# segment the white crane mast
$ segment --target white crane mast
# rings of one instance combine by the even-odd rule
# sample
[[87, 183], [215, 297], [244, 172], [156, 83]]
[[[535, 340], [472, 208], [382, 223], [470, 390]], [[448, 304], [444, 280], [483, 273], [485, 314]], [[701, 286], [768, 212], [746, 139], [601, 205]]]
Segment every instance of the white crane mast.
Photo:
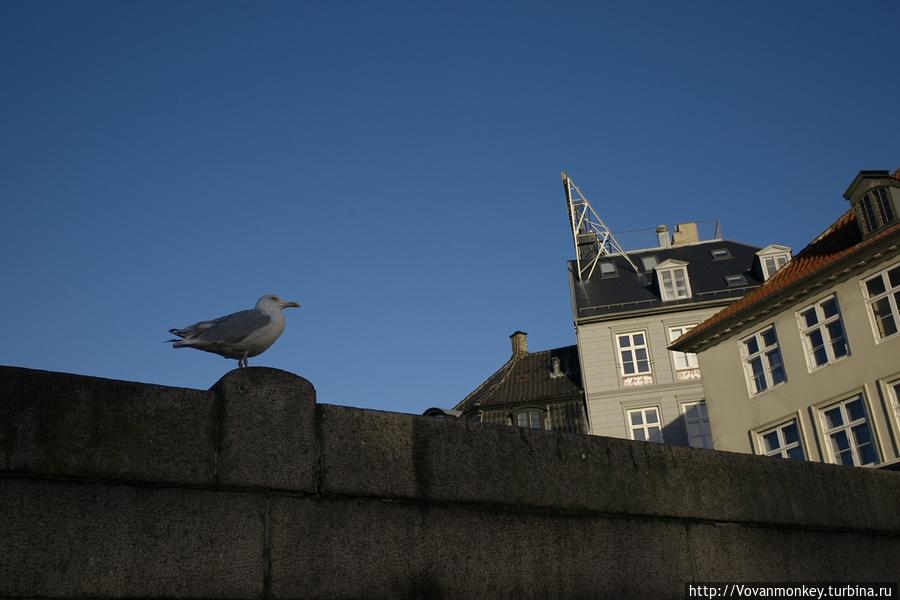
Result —
[[637, 274], [639, 270], [618, 242], [611, 231], [592, 207], [587, 199], [566, 171], [562, 171], [561, 176], [565, 191], [575, 250], [578, 278], [580, 282], [589, 280], [602, 258], [611, 254], [617, 254], [624, 258]]

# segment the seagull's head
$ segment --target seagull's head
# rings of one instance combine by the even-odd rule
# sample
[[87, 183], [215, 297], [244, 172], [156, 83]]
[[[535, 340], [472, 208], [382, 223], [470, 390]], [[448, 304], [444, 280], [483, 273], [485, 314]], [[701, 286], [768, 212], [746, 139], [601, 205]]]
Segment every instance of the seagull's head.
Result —
[[290, 307], [300, 307], [299, 303], [291, 301], [286, 301], [275, 295], [269, 294], [261, 297], [256, 304], [256, 309], [264, 311], [269, 310], [279, 310]]

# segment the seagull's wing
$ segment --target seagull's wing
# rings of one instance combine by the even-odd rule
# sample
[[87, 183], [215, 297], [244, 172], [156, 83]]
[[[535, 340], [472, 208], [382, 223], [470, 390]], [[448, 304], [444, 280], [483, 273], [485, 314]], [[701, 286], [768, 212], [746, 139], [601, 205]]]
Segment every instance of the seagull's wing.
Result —
[[195, 336], [202, 332], [202, 331], [215, 325], [215, 321], [202, 321], [181, 329], [173, 328], [175, 329], [169, 329], [169, 332], [183, 338], [187, 338]]
[[252, 333], [268, 324], [271, 320], [271, 316], [254, 309], [250, 309], [221, 317], [210, 322], [204, 322], [196, 325], [211, 323], [209, 327], [204, 327], [191, 337], [190, 341], [219, 346], [235, 344], [243, 340]]

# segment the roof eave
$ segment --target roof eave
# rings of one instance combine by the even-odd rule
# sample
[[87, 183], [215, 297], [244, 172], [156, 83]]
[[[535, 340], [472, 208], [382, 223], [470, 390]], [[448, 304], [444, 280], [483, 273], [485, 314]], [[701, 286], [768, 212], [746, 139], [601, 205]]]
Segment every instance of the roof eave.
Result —
[[779, 308], [788, 302], [792, 303], [798, 298], [809, 294], [811, 290], [818, 290], [827, 283], [842, 281], [865, 269], [871, 258], [879, 258], [889, 251], [897, 249], [900, 228], [896, 228], [891, 234], [859, 248], [842, 257], [836, 261], [806, 275], [764, 298], [739, 310], [735, 314], [720, 322], [703, 329], [696, 328], [669, 346], [669, 350], [698, 353], [744, 332], [770, 313], [773, 308]]

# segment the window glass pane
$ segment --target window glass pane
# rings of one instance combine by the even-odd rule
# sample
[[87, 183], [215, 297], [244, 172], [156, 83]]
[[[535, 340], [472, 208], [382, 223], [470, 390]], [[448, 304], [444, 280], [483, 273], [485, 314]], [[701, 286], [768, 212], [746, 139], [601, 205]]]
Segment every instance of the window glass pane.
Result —
[[758, 344], [755, 337], [752, 338], [745, 341], [745, 346], [747, 350], [748, 355], [756, 354], [759, 350]]
[[834, 298], [830, 298], [821, 304], [824, 316], [826, 319], [836, 315], [838, 311], [837, 307], [837, 303]]
[[800, 314], [804, 320], [807, 327], [810, 327], [814, 325], [818, 322], [815, 309], [812, 308]]
[[630, 347], [631, 343], [630, 338], [630, 336], [625, 335], [627, 336], [621, 336], [617, 339], [619, 339], [619, 344], [620, 348], [623, 348]]
[[633, 336], [635, 346], [636, 345], [644, 345], [644, 336], [642, 333], [638, 333]]
[[879, 211], [879, 215], [884, 223], [889, 223], [893, 221], [895, 217], [890, 201], [889, 194], [887, 190], [883, 188], [880, 188], [874, 191], [876, 198], [876, 204]]
[[600, 269], [601, 275], [609, 275], [615, 273], [615, 268], [612, 263], [604, 262], [600, 262]]
[[684, 413], [686, 418], [691, 420], [699, 418], [698, 411], [698, 405], [686, 405]]
[[846, 450], [849, 450], [850, 446], [849, 439], [845, 430], [841, 430], [832, 435], [832, 439], [834, 447], [837, 452], [842, 452]]
[[777, 339], [774, 328], [770, 328], [762, 332], [763, 343], [764, 341], [765, 346], [769, 346], [773, 345], [777, 343]]
[[873, 444], [867, 444], [859, 448], [858, 451], [860, 459], [862, 465], [872, 464], [877, 462], [877, 458]]
[[642, 413], [639, 411], [635, 411], [630, 414], [631, 421], [632, 425], [643, 425]]
[[888, 277], [892, 288], [900, 286], [900, 267], [896, 267], [888, 272]]
[[766, 354], [770, 366], [773, 384], [774, 385], [785, 381], [786, 378], [779, 349], [775, 349]]
[[848, 348], [844, 334], [842, 324], [839, 320], [828, 325], [829, 336], [831, 336], [833, 352], [836, 358], [846, 356], [848, 353]]
[[808, 337], [810, 341], [811, 348], [816, 366], [822, 365], [828, 362], [828, 359], [823, 340], [821, 330], [817, 329], [809, 333]]
[[778, 439], [777, 432], [773, 431], [764, 435], [763, 437], [765, 452], [771, 452], [781, 447]]
[[785, 426], [782, 429], [786, 444], [791, 444], [795, 443], [799, 441], [798, 430], [796, 423], [792, 423]]
[[788, 458], [795, 460], [803, 460], [804, 458], [801, 446], [797, 446], [787, 450]]
[[662, 443], [663, 441], [662, 435], [659, 427], [653, 427], [649, 428], [648, 433], [649, 431], [649, 440], [653, 442]]
[[868, 425], [865, 423], [851, 428], [855, 442], [858, 446], [862, 446], [871, 442], [871, 437]]
[[528, 415], [525, 413], [518, 413], [517, 416], [517, 425], [520, 427], [527, 427], [528, 425]]
[[762, 359], [756, 356], [750, 363], [753, 374], [753, 379], [755, 387], [754, 391], [758, 393], [767, 389], [768, 388], [763, 371]]
[[871, 298], [886, 291], [885, 285], [881, 275], [875, 277], [866, 281], [866, 287], [870, 298]]
[[843, 420], [839, 406], [834, 408], [826, 411], [825, 413], [826, 419], [829, 429], [832, 429], [843, 425]]
[[872, 305], [873, 312], [878, 330], [881, 337], [886, 337], [897, 332], [897, 327], [893, 316], [891, 310], [890, 302], [888, 297], [883, 297]]
[[635, 369], [634, 364], [633, 362], [624, 362], [623, 365], [623, 370], [626, 375], [629, 375], [634, 374]]
[[776, 258], [777, 268], [779, 269], [783, 266], [788, 262], [788, 258], [787, 255], [778, 255]]
[[701, 402], [700, 404], [696, 405], [700, 417], [703, 418], [707, 418], [708, 414], [707, 413], [707, 407], [705, 403], [706, 402]]
[[865, 229], [869, 232], [874, 231], [877, 227], [874, 210], [872, 204], [872, 197], [868, 194], [862, 198], [860, 202], [860, 207], [863, 219]]
[[653, 424], [658, 422], [658, 415], [656, 410], [652, 409], [646, 411], [646, 423]]
[[646, 437], [645, 433], [643, 429], [636, 429], [633, 431], [634, 437], [634, 439], [640, 441], [646, 441]]
[[849, 420], [852, 421], [859, 419], [865, 418], [865, 413], [862, 400], [858, 399], [846, 404], [846, 408], [848, 415]]

